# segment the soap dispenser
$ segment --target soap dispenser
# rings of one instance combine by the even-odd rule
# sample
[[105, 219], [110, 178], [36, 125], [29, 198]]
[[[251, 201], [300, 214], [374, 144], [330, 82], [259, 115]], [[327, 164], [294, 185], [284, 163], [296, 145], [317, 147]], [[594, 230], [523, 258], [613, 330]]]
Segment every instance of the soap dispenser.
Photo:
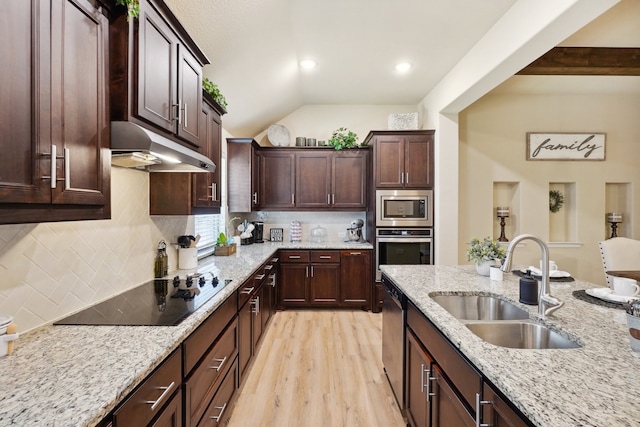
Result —
[[532, 277], [530, 270], [527, 270], [524, 276], [521, 277], [519, 283], [519, 289], [520, 293], [519, 302], [530, 305], [538, 305], [538, 281]]
[[154, 267], [154, 274], [155, 278], [160, 278], [165, 277], [168, 273], [168, 256], [166, 252], [166, 244], [164, 240], [161, 240], [158, 245], [157, 250]]

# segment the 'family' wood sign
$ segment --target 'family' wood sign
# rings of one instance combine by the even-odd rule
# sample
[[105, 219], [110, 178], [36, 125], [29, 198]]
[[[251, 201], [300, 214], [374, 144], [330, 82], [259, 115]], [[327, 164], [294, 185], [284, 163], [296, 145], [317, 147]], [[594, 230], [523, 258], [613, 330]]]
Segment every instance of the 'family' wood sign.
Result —
[[593, 160], [598, 161], [605, 160], [605, 133], [527, 133], [527, 160]]

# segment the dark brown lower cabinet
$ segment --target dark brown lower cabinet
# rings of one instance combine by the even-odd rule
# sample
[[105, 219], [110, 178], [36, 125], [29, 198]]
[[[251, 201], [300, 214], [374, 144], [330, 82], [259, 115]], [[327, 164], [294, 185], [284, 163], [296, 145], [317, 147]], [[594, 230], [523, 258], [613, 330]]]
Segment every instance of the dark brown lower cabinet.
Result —
[[149, 427], [182, 427], [182, 393], [180, 390], [171, 400], [163, 410], [159, 416]]
[[429, 383], [430, 373], [433, 362], [431, 358], [422, 347], [411, 331], [407, 331], [406, 371], [405, 402], [405, 415], [410, 426], [415, 427], [424, 427], [430, 425], [431, 413]]
[[223, 425], [227, 422], [231, 413], [231, 407], [235, 392], [239, 387], [238, 361], [236, 359], [213, 398], [206, 412], [197, 427], [211, 426], [211, 427]]
[[435, 364], [430, 372], [431, 376], [428, 380], [431, 384], [430, 390], [432, 390], [432, 408], [431, 427], [475, 427], [475, 417], [468, 412], [463, 402], [458, 396], [452, 385], [448, 382], [439, 366]]
[[371, 304], [372, 283], [371, 276], [371, 251], [366, 250], [342, 250], [340, 257], [340, 304], [344, 306], [354, 306], [369, 309]]
[[524, 416], [519, 414], [516, 410], [511, 407], [508, 402], [501, 397], [491, 385], [485, 382], [483, 388], [482, 413], [482, 423], [494, 427], [529, 427], [530, 425], [524, 418]]

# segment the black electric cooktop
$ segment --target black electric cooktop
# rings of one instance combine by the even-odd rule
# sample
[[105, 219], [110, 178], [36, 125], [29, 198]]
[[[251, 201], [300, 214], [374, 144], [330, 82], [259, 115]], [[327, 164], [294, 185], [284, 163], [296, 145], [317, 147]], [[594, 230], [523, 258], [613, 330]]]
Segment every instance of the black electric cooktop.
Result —
[[65, 318], [54, 323], [54, 325], [120, 325], [143, 326], [174, 326], [180, 323], [222, 289], [232, 281], [219, 279], [210, 273], [204, 274], [197, 273], [184, 278], [164, 279], [157, 279], [153, 280]]

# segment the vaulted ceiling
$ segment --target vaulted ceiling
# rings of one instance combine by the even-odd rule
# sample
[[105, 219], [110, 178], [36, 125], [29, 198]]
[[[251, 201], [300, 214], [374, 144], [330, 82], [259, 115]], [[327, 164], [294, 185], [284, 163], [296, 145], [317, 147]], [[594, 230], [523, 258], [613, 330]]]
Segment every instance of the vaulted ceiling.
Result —
[[[224, 128], [235, 136], [254, 136], [305, 104], [339, 104], [414, 105], [421, 101], [442, 78], [505, 13], [517, 0], [473, 0], [240, 0], [165, 0], [212, 62], [205, 69], [205, 75], [218, 84], [229, 103], [229, 112], [224, 118]], [[561, 44], [562, 47], [611, 47], [640, 48], [640, 1], [623, 0], [607, 12]], [[602, 51], [552, 50], [538, 65], [538, 69], [523, 70], [521, 74], [542, 74], [567, 74], [568, 60], [577, 65], [575, 55], [602, 59]], [[613, 65], [609, 59], [608, 75], [622, 74], [613, 78], [612, 83], [598, 86], [640, 91], [640, 79], [626, 75], [619, 70], [638, 66], [638, 50], [629, 49], [624, 59]], [[582, 86], [579, 82], [554, 83], [548, 76], [519, 75], [506, 87], [519, 91], [550, 86], [557, 90]], [[394, 64], [403, 61], [411, 63], [413, 68], [405, 75], [394, 71]], [[298, 65], [305, 58], [317, 61], [316, 69], [303, 70]]]

